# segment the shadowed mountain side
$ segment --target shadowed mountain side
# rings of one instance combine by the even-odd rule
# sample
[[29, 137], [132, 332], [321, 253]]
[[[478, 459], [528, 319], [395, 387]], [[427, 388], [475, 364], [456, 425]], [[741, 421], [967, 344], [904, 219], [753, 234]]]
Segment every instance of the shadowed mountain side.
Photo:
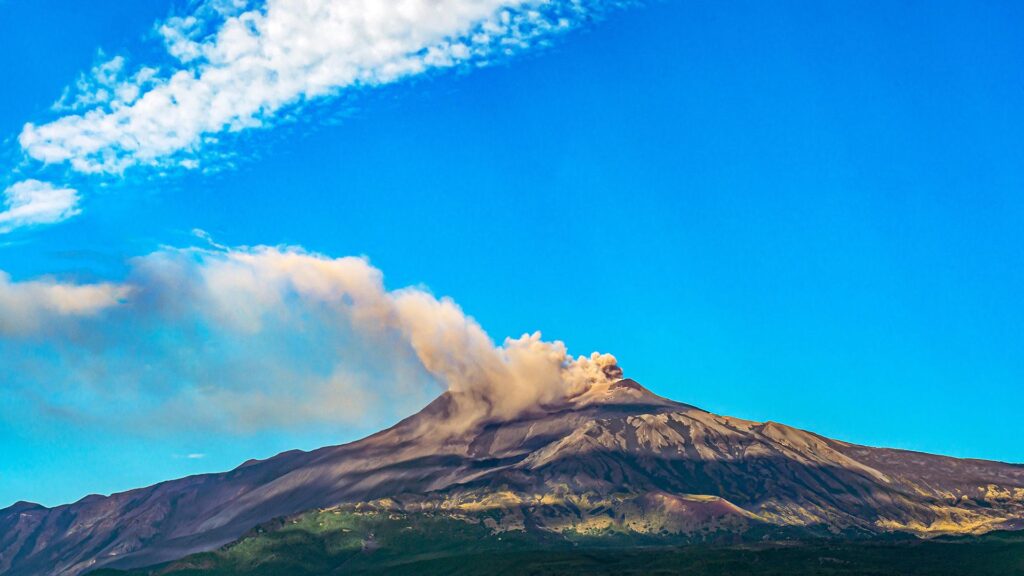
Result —
[[[627, 500], [635, 514], [637, 496], [653, 496], [663, 504], [672, 501], [692, 514], [698, 503], [713, 498], [722, 511], [749, 521], [786, 526], [828, 526], [833, 532], [899, 530], [922, 533], [969, 532], [1017, 528], [1024, 517], [1024, 466], [906, 453], [906, 462], [898, 457], [900, 451], [885, 450], [872, 468], [839, 452], [863, 453], [864, 449], [772, 423], [760, 424], [729, 419], [694, 411], [595, 420], [515, 464], [481, 478], [423, 497], [404, 500], [407, 509], [514, 511], [514, 526], [532, 509], [557, 503], [567, 508], [566, 514], [549, 522], [534, 521], [552, 530], [605, 528], [615, 524], [606, 519], [606, 509], [621, 509]], [[915, 474], [915, 465], [931, 466], [927, 473]], [[714, 432], [706, 424], [724, 425]]]
[[[492, 511], [493, 530], [521, 528], [527, 521], [549, 531], [598, 529], [614, 523], [636, 532], [659, 530], [686, 532], [714, 528], [742, 531], [754, 524], [799, 527], [823, 525], [834, 531], [980, 532], [1019, 525], [1024, 516], [1024, 467], [856, 446], [773, 423], [758, 423], [719, 416], [656, 396], [631, 380], [622, 380], [514, 420], [466, 426], [452, 420], [454, 398], [447, 393], [396, 426], [353, 443], [306, 452], [290, 451], [263, 461], [249, 461], [231, 472], [190, 477], [106, 497], [95, 496], [51, 509], [22, 504], [0, 511], [0, 573], [12, 576], [43, 574], [74, 575], [100, 566], [131, 567], [150, 565], [227, 544], [266, 520], [347, 503], [369, 502], [400, 510]], [[539, 505], [544, 514], [529, 513]]]

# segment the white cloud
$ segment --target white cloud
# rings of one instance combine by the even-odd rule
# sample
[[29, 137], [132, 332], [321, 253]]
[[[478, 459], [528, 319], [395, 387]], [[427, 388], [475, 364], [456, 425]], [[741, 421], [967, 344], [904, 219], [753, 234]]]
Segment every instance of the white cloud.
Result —
[[0, 214], [0, 234], [9, 232], [17, 228], [34, 225], [60, 222], [80, 213], [78, 206], [80, 198], [78, 192], [71, 188], [58, 188], [49, 183], [32, 179], [28, 179], [9, 186], [4, 192], [4, 209]]
[[67, 162], [77, 171], [88, 173], [117, 173], [135, 165], [162, 165], [197, 166], [195, 154], [222, 134], [270, 125], [283, 108], [338, 94], [349, 88], [386, 84], [434, 70], [469, 64], [481, 64], [544, 42], [548, 36], [570, 28], [601, 0], [269, 0], [254, 7], [244, 0], [208, 0], [189, 15], [170, 18], [156, 27], [176, 65], [160, 73], [148, 66], [126, 75], [124, 59], [116, 58], [100, 65], [78, 82], [78, 95], [61, 99], [69, 108], [84, 109], [43, 125], [26, 124], [18, 140], [29, 156], [47, 163]]
[[[130, 278], [118, 285], [77, 285], [43, 281], [12, 283], [0, 277], [0, 320], [22, 317], [5, 331], [0, 323], [0, 365], [8, 392], [30, 393], [53, 412], [141, 427], [191, 425], [236, 432], [324, 423], [365, 423], [367, 418], [403, 416], [445, 388], [456, 396], [454, 421], [509, 418], [580, 393], [617, 375], [611, 355], [571, 358], [562, 343], [541, 341], [539, 332], [497, 344], [449, 298], [438, 298], [421, 288], [385, 289], [381, 272], [359, 257], [330, 258], [293, 248], [258, 247], [231, 249], [164, 249], [132, 261]], [[45, 330], [46, 339], [32, 337]]]

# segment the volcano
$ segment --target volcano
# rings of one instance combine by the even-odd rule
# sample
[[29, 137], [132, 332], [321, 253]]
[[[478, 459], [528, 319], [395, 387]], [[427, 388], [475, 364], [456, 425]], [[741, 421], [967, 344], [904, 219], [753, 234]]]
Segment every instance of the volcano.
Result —
[[22, 502], [0, 511], [0, 574], [14, 576], [46, 574], [72, 576], [100, 568], [134, 568], [166, 562], [229, 544], [270, 520], [340, 506], [360, 506], [399, 512], [431, 512], [482, 526], [492, 533], [601, 534], [675, 535], [744, 534], [774, 529], [803, 530], [838, 536], [903, 533], [923, 537], [946, 534], [973, 534], [1024, 528], [1024, 466], [855, 445], [772, 422], [761, 423], [723, 416], [657, 396], [633, 380], [619, 378], [553, 405], [539, 407], [513, 420], [464, 423], [453, 418], [459, 398], [447, 392], [417, 414], [360, 441], [306, 452], [292, 450], [262, 461], [249, 461], [228, 472], [188, 477], [109, 496], [89, 496], [73, 504], [49, 508]]

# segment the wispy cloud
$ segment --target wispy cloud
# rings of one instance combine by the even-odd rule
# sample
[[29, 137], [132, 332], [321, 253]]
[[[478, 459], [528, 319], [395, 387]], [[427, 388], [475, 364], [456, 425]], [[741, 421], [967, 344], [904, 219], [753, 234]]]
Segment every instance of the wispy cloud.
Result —
[[94, 317], [102, 312], [118, 305], [131, 291], [131, 287], [111, 283], [83, 284], [63, 283], [50, 279], [15, 282], [5, 273], [0, 270], [0, 338], [15, 338], [36, 335], [60, 324], [65, 320]]
[[544, 342], [537, 333], [497, 344], [449, 298], [438, 298], [421, 288], [386, 290], [381, 272], [359, 257], [331, 258], [294, 248], [259, 248], [165, 249], [134, 260], [129, 278], [118, 285], [63, 284], [52, 281], [11, 282], [0, 277], [0, 322], [17, 321], [11, 326], [0, 325], [0, 366], [4, 366], [6, 393], [26, 393], [43, 401], [48, 412], [139, 427], [192, 425], [237, 432], [328, 423], [363, 423], [367, 417], [401, 416], [443, 389], [454, 392], [463, 421], [511, 417], [586, 390], [593, 383], [615, 376], [615, 359], [608, 355], [571, 358], [562, 342]]
[[22, 227], [60, 222], [80, 213], [79, 203], [80, 197], [76, 189], [64, 187], [56, 187], [50, 183], [29, 179], [14, 184], [5, 189], [3, 196], [4, 211], [0, 211], [0, 235]]
[[207, 0], [189, 14], [170, 18], [156, 27], [175, 65], [169, 67], [143, 66], [129, 72], [121, 56], [99, 64], [91, 73], [83, 76], [55, 107], [64, 115], [48, 123], [25, 125], [18, 142], [30, 157], [46, 163], [66, 163], [81, 173], [119, 173], [134, 165], [199, 167], [202, 150], [229, 134], [274, 124], [284, 109], [340, 94], [349, 89], [387, 84], [439, 69], [482, 64], [543, 43], [552, 35], [568, 30], [605, 2], [598, 0], [405, 0], [392, 2], [377, 0], [268, 0], [262, 4], [242, 0]]

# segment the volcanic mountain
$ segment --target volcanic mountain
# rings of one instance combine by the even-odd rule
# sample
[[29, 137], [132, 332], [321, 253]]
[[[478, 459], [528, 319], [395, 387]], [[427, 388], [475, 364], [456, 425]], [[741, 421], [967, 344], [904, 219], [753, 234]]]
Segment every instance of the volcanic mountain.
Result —
[[261, 523], [306, 511], [353, 505], [400, 511], [432, 511], [483, 525], [493, 532], [531, 530], [555, 535], [568, 532], [598, 535], [610, 533], [702, 535], [780, 528], [815, 530], [838, 535], [904, 532], [923, 536], [1024, 528], [1024, 466], [854, 445], [772, 422], [760, 423], [717, 415], [655, 395], [629, 379], [597, 385], [581, 395], [508, 421], [462, 424], [453, 419], [455, 398], [447, 392], [417, 414], [384, 431], [352, 443], [305, 452], [290, 451], [262, 461], [250, 461], [229, 472], [188, 477], [106, 497], [89, 496], [73, 504], [49, 508], [21, 502], [0, 512], [0, 575], [76, 575], [101, 567], [131, 568], [169, 561], [235, 541]]

